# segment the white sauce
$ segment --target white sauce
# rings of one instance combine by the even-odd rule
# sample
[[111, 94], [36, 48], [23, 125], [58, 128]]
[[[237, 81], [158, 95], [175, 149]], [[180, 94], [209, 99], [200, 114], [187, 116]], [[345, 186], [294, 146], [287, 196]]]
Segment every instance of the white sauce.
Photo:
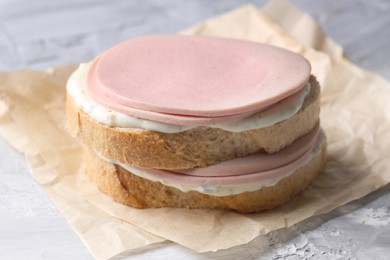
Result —
[[[86, 92], [86, 76], [90, 63], [80, 64], [78, 69], [72, 74], [67, 83], [67, 89], [68, 93], [73, 99], [75, 103], [83, 112], [87, 113], [90, 117], [99, 122], [106, 125], [122, 128], [135, 128], [151, 130], [166, 133], [176, 133], [188, 130], [197, 126], [179, 125], [171, 124], [133, 117], [120, 112], [115, 111], [105, 108], [94, 101]], [[218, 128], [232, 132], [239, 132], [266, 127], [272, 125], [289, 118], [300, 110], [304, 101], [310, 90], [310, 82], [299, 93], [298, 97], [295, 101], [281, 109], [277, 106], [273, 106], [252, 116], [233, 122], [220, 124], [211, 125], [207, 127]]]
[[318, 138], [315, 146], [311, 153], [304, 159], [300, 165], [296, 168], [281, 175], [273, 179], [263, 180], [257, 182], [253, 182], [241, 184], [234, 184], [213, 186], [206, 183], [202, 186], [186, 184], [169, 180], [157, 178], [143, 169], [126, 164], [121, 163], [115, 160], [108, 159], [95, 151], [96, 155], [105, 161], [109, 163], [118, 165], [128, 171], [142, 178], [144, 178], [154, 182], [159, 182], [164, 185], [176, 188], [183, 192], [193, 191], [197, 191], [201, 193], [210, 195], [215, 196], [225, 196], [243, 193], [244, 192], [249, 192], [258, 190], [264, 187], [267, 187], [275, 185], [282, 179], [289, 176], [294, 173], [297, 169], [303, 166], [316, 156], [317, 156], [320, 151], [321, 144], [326, 136], [321, 132]]

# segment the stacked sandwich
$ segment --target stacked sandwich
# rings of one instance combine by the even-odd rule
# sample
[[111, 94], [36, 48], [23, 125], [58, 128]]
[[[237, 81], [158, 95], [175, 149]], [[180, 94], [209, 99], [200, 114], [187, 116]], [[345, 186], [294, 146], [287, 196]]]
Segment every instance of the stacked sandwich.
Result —
[[118, 202], [137, 208], [172, 207], [228, 209], [240, 212], [256, 212], [283, 204], [301, 192], [322, 169], [326, 156], [326, 146], [325, 137], [319, 126], [320, 88], [310, 71], [310, 65], [302, 56], [283, 49], [263, 44], [237, 40], [211, 37], [162, 35], [140, 37], [123, 42], [104, 52], [91, 62], [80, 65], [70, 78], [67, 85], [67, 127], [70, 133], [84, 144], [86, 151], [84, 170], [101, 190]]

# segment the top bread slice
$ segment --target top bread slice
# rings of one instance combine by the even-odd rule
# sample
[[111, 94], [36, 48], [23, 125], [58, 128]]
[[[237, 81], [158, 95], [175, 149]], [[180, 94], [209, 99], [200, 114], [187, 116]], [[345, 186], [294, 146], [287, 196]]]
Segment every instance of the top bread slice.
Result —
[[320, 109], [320, 86], [313, 75], [310, 79], [311, 88], [300, 110], [291, 117], [276, 124], [267, 127], [239, 132], [231, 132], [221, 129], [203, 126], [199, 126], [186, 131], [171, 134], [136, 128], [122, 128], [105, 125], [95, 120], [77, 106], [71, 96], [67, 94], [67, 108], [66, 115], [68, 132], [83, 143], [103, 156], [120, 162], [143, 168], [172, 169], [187, 169], [197, 167], [203, 167], [223, 161], [252, 154], [261, 151], [274, 154], [290, 144], [296, 139], [308, 133], [318, 122]]

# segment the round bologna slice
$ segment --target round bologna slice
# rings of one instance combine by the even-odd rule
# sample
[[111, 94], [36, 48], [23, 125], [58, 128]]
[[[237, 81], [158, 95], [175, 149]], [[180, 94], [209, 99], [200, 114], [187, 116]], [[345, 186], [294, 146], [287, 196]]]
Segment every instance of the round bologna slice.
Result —
[[161, 118], [156, 121], [167, 121], [166, 117], [178, 115], [182, 116], [214, 118], [243, 115], [266, 108], [275, 103], [299, 91], [307, 82], [310, 76], [310, 65], [302, 56], [283, 49], [263, 44], [237, 40], [197, 36], [147, 36], [138, 38], [119, 44], [108, 50], [94, 60], [87, 78], [87, 85], [89, 93], [95, 100], [103, 102], [113, 110], [118, 106], [123, 113], [127, 106], [131, 115], [138, 116], [136, 111], [141, 111], [139, 117], [145, 118], [143, 111], [148, 111], [161, 114]]
[[277, 153], [270, 154], [263, 152], [257, 153], [243, 157], [239, 157], [206, 167], [170, 171], [158, 170], [153, 171], [160, 171], [163, 173], [169, 174], [173, 172], [179, 174], [179, 178], [183, 178], [183, 175], [199, 177], [220, 177], [244, 175], [263, 172], [275, 169], [279, 167], [285, 166], [301, 157], [309, 151], [313, 149], [320, 131], [319, 122], [308, 134], [307, 134], [297, 139], [291, 144]]

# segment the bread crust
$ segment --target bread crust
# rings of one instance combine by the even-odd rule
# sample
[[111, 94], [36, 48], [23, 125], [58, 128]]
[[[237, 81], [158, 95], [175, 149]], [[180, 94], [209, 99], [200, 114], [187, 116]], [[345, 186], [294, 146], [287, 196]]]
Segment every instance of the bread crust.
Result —
[[287, 202], [300, 193], [308, 186], [311, 181], [321, 170], [326, 160], [326, 142], [324, 138], [320, 145], [320, 151], [309, 161], [304, 165], [299, 168], [292, 174], [279, 181], [276, 185], [262, 188], [260, 190], [222, 197], [203, 194], [196, 191], [183, 192], [175, 188], [164, 185], [158, 182], [153, 182], [135, 175], [121, 167], [107, 162], [98, 157], [93, 151], [87, 152], [84, 166], [85, 172], [97, 185], [99, 189], [113, 198], [113, 200], [126, 205], [138, 208], [182, 207], [182, 208], [205, 209], [219, 209], [232, 210], [243, 213], [257, 212], [277, 207]]
[[76, 106], [71, 96], [67, 95], [67, 130], [84, 144], [94, 149], [104, 156], [121, 162], [143, 168], [172, 169], [185, 169], [197, 167], [203, 167], [237, 157], [241, 157], [264, 150], [270, 154], [278, 151], [290, 144], [296, 139], [310, 131], [318, 121], [320, 108], [320, 87], [314, 76], [311, 76], [310, 81], [312, 88], [301, 109], [290, 118], [268, 127], [235, 133], [216, 128], [204, 127], [198, 127], [182, 132], [170, 134], [147, 130], [132, 128], [122, 128], [105, 125], [95, 120]]

